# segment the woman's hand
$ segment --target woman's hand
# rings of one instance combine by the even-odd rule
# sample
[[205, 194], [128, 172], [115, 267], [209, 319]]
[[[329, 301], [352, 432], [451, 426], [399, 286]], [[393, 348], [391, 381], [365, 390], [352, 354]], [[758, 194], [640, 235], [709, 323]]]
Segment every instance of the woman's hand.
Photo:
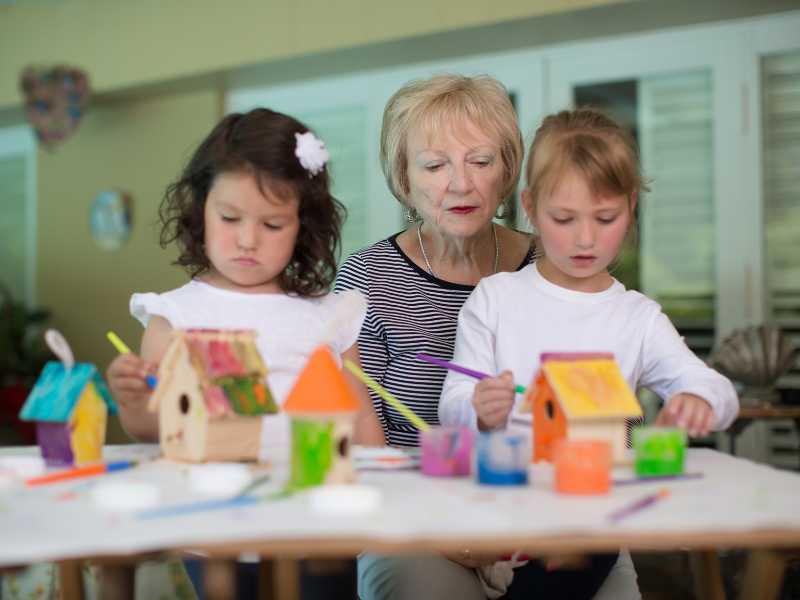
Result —
[[443, 553], [444, 557], [464, 567], [474, 569], [484, 565], [492, 564], [500, 560], [496, 554], [476, 553], [471, 552], [468, 548], [461, 551], [450, 553]]
[[475, 387], [472, 402], [478, 421], [478, 430], [485, 431], [505, 426], [514, 404], [515, 396], [515, 385], [510, 371], [505, 371], [497, 377], [487, 378], [479, 381]]
[[675, 425], [684, 429], [693, 437], [705, 436], [711, 431], [714, 421], [714, 414], [713, 409], [707, 401], [697, 395], [686, 393], [679, 393], [669, 399], [658, 415], [654, 424], [664, 426]]
[[584, 554], [572, 553], [574, 554], [560, 554], [546, 555], [541, 559], [545, 564], [546, 571], [565, 570], [577, 570], [585, 568], [588, 562], [588, 557]]

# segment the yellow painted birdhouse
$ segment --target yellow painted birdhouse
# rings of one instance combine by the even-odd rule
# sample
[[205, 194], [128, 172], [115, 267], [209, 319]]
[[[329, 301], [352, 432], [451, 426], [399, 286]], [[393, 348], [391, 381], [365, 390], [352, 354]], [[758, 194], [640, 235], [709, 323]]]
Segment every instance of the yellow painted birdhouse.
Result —
[[540, 368], [529, 391], [526, 401], [527, 408], [533, 412], [532, 426], [534, 439], [533, 452], [533, 461], [553, 461], [555, 444], [562, 439], [579, 440], [603, 440], [611, 443], [612, 459], [616, 464], [628, 462], [626, 450], [627, 430], [627, 420], [642, 416], [642, 412], [638, 401], [625, 380], [612, 354], [606, 353], [548, 353], [542, 355]]

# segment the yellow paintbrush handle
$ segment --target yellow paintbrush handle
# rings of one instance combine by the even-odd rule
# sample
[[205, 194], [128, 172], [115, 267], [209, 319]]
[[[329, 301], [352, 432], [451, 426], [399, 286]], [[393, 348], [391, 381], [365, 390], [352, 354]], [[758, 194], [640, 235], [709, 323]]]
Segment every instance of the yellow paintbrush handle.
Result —
[[343, 365], [367, 386], [373, 390], [382, 398], [395, 408], [413, 424], [418, 429], [423, 432], [427, 432], [430, 428], [430, 426], [384, 388], [376, 382], [355, 364], [351, 361], [346, 359]]
[[131, 351], [127, 345], [112, 331], [108, 331], [106, 335], [109, 340], [114, 346], [120, 354], [124, 354], [131, 353]]

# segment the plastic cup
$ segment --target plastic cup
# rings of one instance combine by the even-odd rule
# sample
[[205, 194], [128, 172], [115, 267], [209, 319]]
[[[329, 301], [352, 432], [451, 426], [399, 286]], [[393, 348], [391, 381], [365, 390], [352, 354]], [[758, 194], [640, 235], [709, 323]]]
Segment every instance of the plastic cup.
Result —
[[421, 469], [424, 474], [439, 477], [468, 476], [470, 472], [471, 455], [473, 446], [474, 433], [468, 427], [435, 427], [420, 434], [421, 442]]
[[557, 492], [567, 494], [591, 495], [608, 493], [610, 489], [611, 445], [608, 441], [594, 440], [562, 440], [556, 444], [554, 452], [555, 460], [555, 488]]

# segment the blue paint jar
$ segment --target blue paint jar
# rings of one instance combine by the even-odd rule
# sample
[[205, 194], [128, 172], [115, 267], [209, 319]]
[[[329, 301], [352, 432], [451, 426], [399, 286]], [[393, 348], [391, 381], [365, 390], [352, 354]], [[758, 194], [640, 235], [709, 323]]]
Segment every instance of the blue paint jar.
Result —
[[476, 449], [477, 473], [478, 483], [488, 485], [507, 486], [524, 485], [528, 484], [528, 466], [531, 454], [529, 438], [525, 434], [496, 431], [481, 433], [478, 438]]

